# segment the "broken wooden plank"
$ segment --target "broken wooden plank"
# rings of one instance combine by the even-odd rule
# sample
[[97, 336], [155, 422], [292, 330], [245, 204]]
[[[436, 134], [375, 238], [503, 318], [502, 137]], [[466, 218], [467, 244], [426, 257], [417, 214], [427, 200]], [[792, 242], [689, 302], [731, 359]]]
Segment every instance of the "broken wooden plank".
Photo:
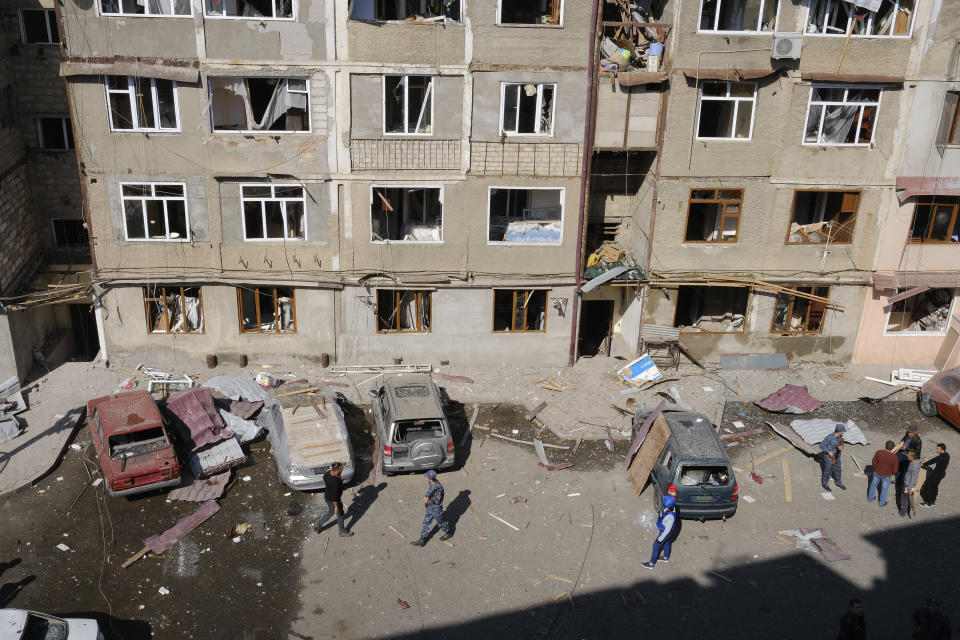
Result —
[[790, 446], [786, 446], [768, 454], [754, 461], [752, 461], [749, 467], [751, 471], [755, 469], [757, 465], [774, 459], [794, 449], [792, 445]]
[[[490, 435], [497, 438], [508, 441], [516, 443], [529, 445], [534, 446], [534, 442], [521, 440], [512, 438], [495, 433], [491, 433]], [[566, 446], [556, 445], [544, 443], [542, 446], [552, 448], [563, 449], [565, 450], [570, 448]]]
[[628, 470], [634, 456], [646, 437], [654, 421], [661, 413], [666, 405], [666, 400], [661, 400], [657, 407], [646, 417], [628, 451], [624, 461], [624, 469]]
[[575, 584], [572, 580], [562, 577], [550, 574], [548, 574], [545, 576], [549, 579], [570, 584]]
[[610, 405], [609, 406], [624, 415], [631, 416], [633, 416], [633, 412], [631, 412], [631, 411], [618, 406], [616, 404], [610, 403]]
[[566, 469], [574, 466], [574, 463], [568, 462], [559, 463], [550, 465], [546, 465], [541, 462], [538, 462], [538, 466], [544, 467], [547, 471], [556, 471]]
[[433, 373], [430, 377], [437, 378], [447, 381], [469, 383], [474, 383], [474, 380], [468, 377], [464, 376], [453, 375], [438, 373]]
[[318, 385], [288, 392], [277, 394], [277, 398], [281, 398], [296, 395], [302, 394], [322, 389], [327, 385], [322, 384]]
[[313, 397], [308, 397], [309, 402], [319, 417], [326, 420], [326, 416], [316, 401]]
[[708, 570], [707, 572], [730, 583], [734, 583], [736, 581], [735, 580], [717, 572], [712, 570]]
[[406, 538], [406, 536], [392, 525], [388, 525], [388, 528], [400, 537], [404, 539]]
[[656, 417], [649, 433], [640, 447], [628, 470], [630, 480], [635, 490], [636, 495], [640, 495], [646, 483], [652, 469], [670, 435], [669, 429], [662, 413]]
[[480, 530], [482, 538], [486, 538], [486, 535], [479, 518], [478, 514], [474, 508], [473, 505], [469, 505], [469, 507], [474, 516]]
[[785, 500], [788, 503], [792, 503], [792, 483], [790, 474], [789, 463], [786, 458], [781, 458], [782, 473], [784, 482]]
[[901, 293], [892, 296], [887, 299], [884, 306], [885, 310], [897, 302], [904, 300], [917, 295], [930, 289], [930, 285], [921, 285], [909, 289]]
[[121, 564], [121, 568], [127, 568], [149, 552], [151, 547], [145, 546], [139, 551], [123, 563]]
[[542, 402], [533, 409], [526, 414], [524, 418], [528, 421], [532, 421], [547, 405], [547, 402]]
[[689, 349], [678, 340], [677, 345], [682, 354], [686, 356], [691, 362], [701, 369], [705, 369], [704, 365], [689, 351]]

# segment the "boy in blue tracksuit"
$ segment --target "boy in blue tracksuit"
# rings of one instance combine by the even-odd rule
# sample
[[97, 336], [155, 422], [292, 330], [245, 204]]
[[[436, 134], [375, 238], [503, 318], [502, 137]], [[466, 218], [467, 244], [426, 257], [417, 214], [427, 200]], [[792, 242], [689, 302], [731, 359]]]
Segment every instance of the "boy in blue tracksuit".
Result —
[[663, 562], [669, 562], [677, 524], [675, 508], [675, 498], [671, 495], [663, 496], [662, 503], [664, 507], [661, 511], [657, 521], [657, 526], [660, 532], [653, 545], [650, 561], [641, 564], [651, 570], [663, 552]]

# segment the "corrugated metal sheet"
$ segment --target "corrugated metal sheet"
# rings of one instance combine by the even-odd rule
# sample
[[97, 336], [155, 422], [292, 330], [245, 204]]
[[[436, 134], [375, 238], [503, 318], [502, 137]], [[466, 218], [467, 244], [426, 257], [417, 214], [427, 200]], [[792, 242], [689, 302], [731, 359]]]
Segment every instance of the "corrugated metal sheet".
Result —
[[177, 500], [199, 502], [218, 499], [223, 493], [224, 489], [230, 478], [231, 472], [227, 471], [207, 478], [196, 479], [189, 485], [180, 487], [171, 491], [167, 496], [167, 500]]
[[231, 437], [219, 443], [195, 452], [190, 457], [190, 463], [191, 469], [196, 476], [203, 477], [224, 471], [240, 464], [245, 461], [246, 457], [235, 438]]
[[269, 393], [262, 387], [249, 375], [235, 375], [233, 376], [217, 376], [205, 382], [203, 386], [216, 390], [232, 400], [244, 400], [250, 402], [265, 401]]
[[195, 450], [206, 445], [224, 440], [233, 438], [233, 432], [226, 428], [223, 420], [215, 410], [211, 389], [204, 387], [194, 387], [171, 395], [167, 401], [167, 409], [181, 420], [178, 426], [184, 439], [190, 446], [190, 450]]
[[835, 420], [824, 418], [807, 420], [794, 420], [789, 424], [805, 442], [812, 444], [819, 444], [828, 434], [833, 433], [837, 424], [844, 424], [846, 430], [843, 435], [846, 443], [868, 445], [867, 438], [854, 421], [848, 419], [845, 423]]
[[220, 505], [212, 500], [205, 503], [193, 513], [179, 520], [174, 526], [160, 534], [144, 539], [144, 545], [154, 553], [159, 554], [165, 552], [178, 541], [220, 510]]
[[801, 414], [816, 410], [823, 406], [817, 399], [810, 395], [806, 386], [788, 384], [755, 404], [768, 411]]

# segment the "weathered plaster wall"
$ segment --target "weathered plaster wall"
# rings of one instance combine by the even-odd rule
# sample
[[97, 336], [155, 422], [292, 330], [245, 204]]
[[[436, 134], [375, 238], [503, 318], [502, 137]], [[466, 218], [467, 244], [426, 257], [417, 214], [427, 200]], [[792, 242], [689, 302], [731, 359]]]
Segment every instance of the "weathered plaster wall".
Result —
[[401, 22], [373, 23], [349, 20], [347, 25], [350, 60], [358, 62], [375, 62], [389, 64], [419, 64], [436, 66], [465, 63], [465, 27], [461, 24]]
[[[864, 304], [859, 329], [859, 337], [853, 357], [855, 363], [887, 364], [905, 367], [923, 365], [923, 368], [931, 368], [945, 340], [944, 334], [924, 335], [907, 335], [887, 334], [885, 330], [889, 314], [885, 308], [888, 292], [879, 292], [870, 288]], [[955, 298], [952, 312], [955, 319], [960, 313]], [[958, 321], [954, 319], [955, 327]]]
[[591, 3], [580, 0], [564, 0], [562, 26], [536, 25], [496, 25], [497, 1], [478, 1], [469, 2], [468, 14], [473, 34], [473, 60], [489, 64], [542, 66], [547, 67], [585, 67], [589, 56], [589, 41], [594, 26], [590, 24]]

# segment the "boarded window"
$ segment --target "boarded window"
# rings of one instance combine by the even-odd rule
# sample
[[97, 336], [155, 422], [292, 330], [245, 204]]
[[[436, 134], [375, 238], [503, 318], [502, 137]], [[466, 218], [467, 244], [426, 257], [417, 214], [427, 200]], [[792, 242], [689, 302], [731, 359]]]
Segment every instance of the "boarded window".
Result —
[[176, 82], [171, 80], [125, 76], [106, 76], [105, 80], [111, 120], [111, 129], [115, 131], [178, 131], [179, 126]]
[[377, 293], [377, 333], [425, 333], [430, 331], [432, 314], [432, 293], [428, 290], [401, 290], [379, 289]]
[[816, 85], [811, 88], [811, 92], [805, 129], [804, 144], [833, 145], [869, 145], [873, 142], [876, 116], [880, 101], [882, 90], [877, 88], [854, 86], [838, 86]]
[[684, 242], [736, 242], [744, 193], [743, 189], [693, 189], [690, 194], [687, 223], [684, 238]]
[[42, 150], [55, 151], [64, 151], [74, 149], [74, 142], [71, 122], [69, 118], [38, 118], [37, 125], [39, 145]]
[[384, 134], [432, 135], [434, 79], [432, 76], [407, 75], [404, 76], [388, 75], [384, 77]]
[[285, 287], [251, 287], [249, 288], [238, 288], [238, 306], [242, 333], [288, 334], [296, 333], [296, 318], [294, 289]]
[[121, 202], [124, 215], [125, 237], [128, 241], [186, 241], [190, 239], [185, 185], [181, 183], [121, 183]]
[[442, 242], [442, 190], [438, 187], [405, 187], [393, 188], [373, 185], [371, 195], [371, 241], [376, 242], [386, 241], [399, 242]]
[[55, 11], [50, 9], [20, 9], [21, 34], [22, 40], [25, 44], [56, 44], [60, 42], [59, 32], [57, 27]]
[[826, 243], [849, 243], [853, 241], [853, 235], [861, 194], [857, 191], [796, 190], [794, 194], [793, 208], [790, 227], [787, 240], [787, 244]]
[[555, 25], [560, 25], [560, 20], [562, 8], [562, 0], [499, 0], [498, 24]]
[[501, 83], [501, 135], [533, 135], [552, 136], [555, 106], [556, 84], [514, 83]]
[[546, 313], [548, 294], [546, 290], [494, 290], [493, 332], [544, 332], [546, 327]]
[[[822, 333], [827, 306], [825, 302], [814, 300], [784, 292], [777, 295], [770, 333], [787, 334], [818, 334]], [[808, 294], [829, 299], [830, 287], [824, 286], [811, 286], [797, 285], [788, 288], [803, 294]]]
[[[945, 335], [948, 327], [951, 307], [957, 290], [949, 289], [930, 289], [894, 303], [890, 308], [887, 321], [886, 332], [893, 333]], [[907, 289], [900, 289], [895, 292], [900, 293]]]
[[520, 244], [539, 244], [558, 245], [562, 244], [563, 189], [530, 189], [495, 187], [489, 191], [489, 215], [488, 242], [502, 242]]
[[954, 197], [940, 197], [936, 198], [918, 198], [911, 227], [910, 242], [943, 243], [960, 242], [960, 217], [957, 212], [960, 207], [960, 198]]
[[179, 287], [154, 285], [143, 288], [148, 333], [204, 333], [204, 324], [201, 287]]
[[749, 289], [744, 287], [708, 286], [679, 286], [677, 292], [676, 309], [674, 326], [681, 328], [681, 332], [722, 333], [736, 333], [743, 332]]
[[702, 0], [701, 8], [700, 31], [775, 31], [778, 9], [778, 0]]
[[848, 33], [854, 36], [889, 37], [910, 36], [914, 14], [915, 0], [879, 0], [879, 10], [872, 11], [845, 0], [810, 0], [805, 31], [809, 34], [844, 36]]
[[757, 87], [756, 83], [704, 82], [701, 87], [697, 139], [708, 139], [749, 140], [752, 136]]
[[204, 0], [205, 14], [209, 17], [235, 17], [257, 19], [261, 18], [288, 19], [293, 18], [293, 0]]
[[209, 77], [211, 103], [212, 127], [214, 131], [272, 131], [277, 132], [310, 131], [310, 114], [308, 80], [304, 78], [285, 78], [271, 77], [265, 78]]
[[241, 185], [241, 204], [243, 213], [244, 237], [245, 241], [266, 240], [302, 240], [306, 239], [305, 220], [305, 191], [301, 185], [278, 184]]

